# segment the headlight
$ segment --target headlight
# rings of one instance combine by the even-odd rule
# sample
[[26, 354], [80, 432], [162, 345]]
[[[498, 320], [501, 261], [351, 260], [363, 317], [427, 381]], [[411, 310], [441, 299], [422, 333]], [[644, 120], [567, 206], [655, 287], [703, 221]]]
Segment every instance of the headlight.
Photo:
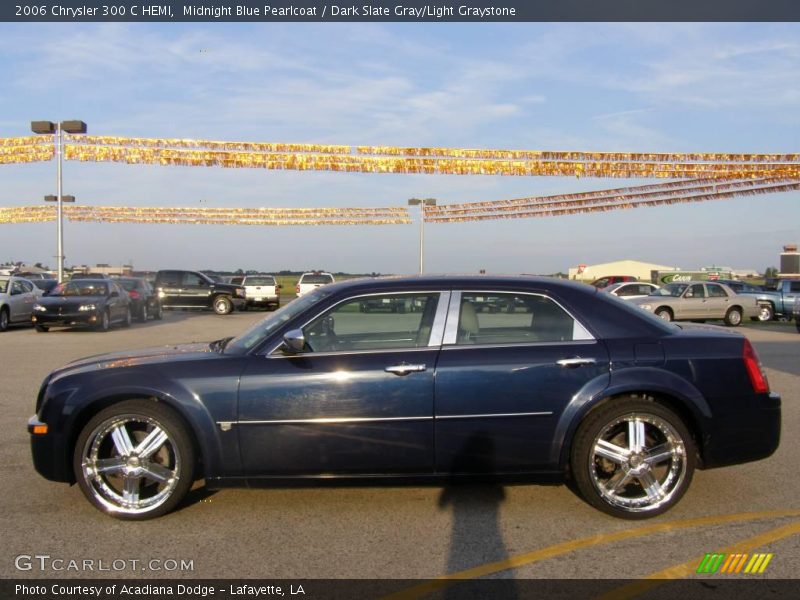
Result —
[[97, 308], [95, 304], [85, 304], [80, 306], [78, 310], [81, 311], [92, 311], [97, 309], [95, 308]]
[[48, 310], [43, 305], [39, 304], [34, 304], [33, 309], [33, 310], [41, 312], [45, 312]]
[[640, 305], [639, 305], [641, 309], [648, 310], [652, 310], [652, 305], [650, 304], [642, 304]]

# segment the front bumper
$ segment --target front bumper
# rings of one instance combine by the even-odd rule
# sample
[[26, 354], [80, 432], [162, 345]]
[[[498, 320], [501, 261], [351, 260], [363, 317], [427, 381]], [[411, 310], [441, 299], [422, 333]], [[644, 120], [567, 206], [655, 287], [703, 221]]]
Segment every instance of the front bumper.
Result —
[[44, 313], [38, 312], [33, 314], [32, 319], [32, 323], [47, 326], [93, 326], [99, 322], [100, 318], [99, 314], [95, 311], [87, 311], [83, 312], [58, 314], [52, 313]]
[[35, 429], [44, 425], [35, 414], [28, 421], [27, 427], [30, 435], [32, 457], [34, 466], [37, 472], [48, 480], [62, 482], [73, 482], [74, 478], [69, 465], [69, 458], [67, 454], [67, 449], [64, 437], [60, 434], [49, 431], [43, 434], [34, 433]]

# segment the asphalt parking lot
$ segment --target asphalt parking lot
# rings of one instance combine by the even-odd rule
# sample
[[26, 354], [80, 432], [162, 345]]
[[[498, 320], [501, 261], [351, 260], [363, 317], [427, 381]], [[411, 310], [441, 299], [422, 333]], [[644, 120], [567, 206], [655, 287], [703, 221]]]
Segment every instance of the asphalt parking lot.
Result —
[[[208, 492], [197, 488], [186, 506], [164, 518], [140, 523], [121, 522], [102, 515], [86, 502], [77, 487], [48, 482], [35, 473], [30, 460], [26, 427], [40, 382], [50, 370], [78, 357], [114, 350], [220, 338], [238, 333], [265, 313], [237, 313], [224, 317], [206, 313], [168, 312], [164, 320], [101, 333], [73, 330], [38, 334], [28, 327], [14, 328], [0, 336], [3, 375], [0, 390], [0, 500], [4, 550], [0, 554], [1, 578], [40, 577], [332, 578], [431, 578], [454, 574], [459, 577], [542, 578], [640, 578], [677, 567], [676, 576], [691, 576], [703, 554], [717, 551], [768, 552], [774, 555], [763, 578], [793, 578], [800, 560], [800, 447], [797, 442], [800, 425], [800, 336], [792, 324], [749, 325], [741, 329], [755, 344], [768, 371], [772, 389], [783, 395], [783, 442], [775, 455], [761, 462], [697, 473], [685, 498], [668, 514], [641, 523], [612, 519], [586, 505], [563, 485], [469, 485], [450, 487], [326, 487]], [[15, 556], [39, 554], [66, 560], [125, 561], [124, 569], [101, 572], [41, 570], [38, 564], [28, 571], [17, 570]], [[160, 560], [193, 561], [191, 570], [142, 569], [142, 561]], [[411, 588], [405, 597], [418, 597], [426, 590]]]

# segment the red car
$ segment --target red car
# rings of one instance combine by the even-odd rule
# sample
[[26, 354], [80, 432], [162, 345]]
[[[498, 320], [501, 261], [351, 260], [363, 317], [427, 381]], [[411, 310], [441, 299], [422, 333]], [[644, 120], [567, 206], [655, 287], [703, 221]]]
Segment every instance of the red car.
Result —
[[639, 281], [636, 277], [632, 276], [622, 275], [614, 275], [600, 278], [592, 282], [591, 285], [599, 289], [605, 288], [609, 285], [617, 283], [632, 282]]

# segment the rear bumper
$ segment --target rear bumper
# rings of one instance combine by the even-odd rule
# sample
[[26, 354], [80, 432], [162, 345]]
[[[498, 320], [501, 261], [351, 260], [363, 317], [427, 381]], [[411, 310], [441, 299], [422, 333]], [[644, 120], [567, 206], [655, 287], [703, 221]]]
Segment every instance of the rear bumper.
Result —
[[703, 454], [703, 468], [712, 468], [760, 460], [771, 456], [779, 446], [781, 434], [781, 397], [775, 393], [770, 393], [765, 397], [763, 406], [757, 410], [749, 410], [741, 413], [737, 412], [724, 417], [714, 416], [714, 432], [707, 438]]
[[280, 300], [280, 296], [273, 295], [272, 296], [254, 297], [248, 297], [246, 300], [246, 304], [249, 306], [260, 306], [267, 305], [278, 304]]
[[50, 432], [46, 434], [33, 434], [35, 426], [44, 424], [34, 415], [29, 420], [27, 426], [30, 436], [32, 456], [34, 467], [38, 473], [48, 480], [62, 482], [73, 482], [74, 478], [69, 466], [69, 460], [65, 440], [61, 434]]

